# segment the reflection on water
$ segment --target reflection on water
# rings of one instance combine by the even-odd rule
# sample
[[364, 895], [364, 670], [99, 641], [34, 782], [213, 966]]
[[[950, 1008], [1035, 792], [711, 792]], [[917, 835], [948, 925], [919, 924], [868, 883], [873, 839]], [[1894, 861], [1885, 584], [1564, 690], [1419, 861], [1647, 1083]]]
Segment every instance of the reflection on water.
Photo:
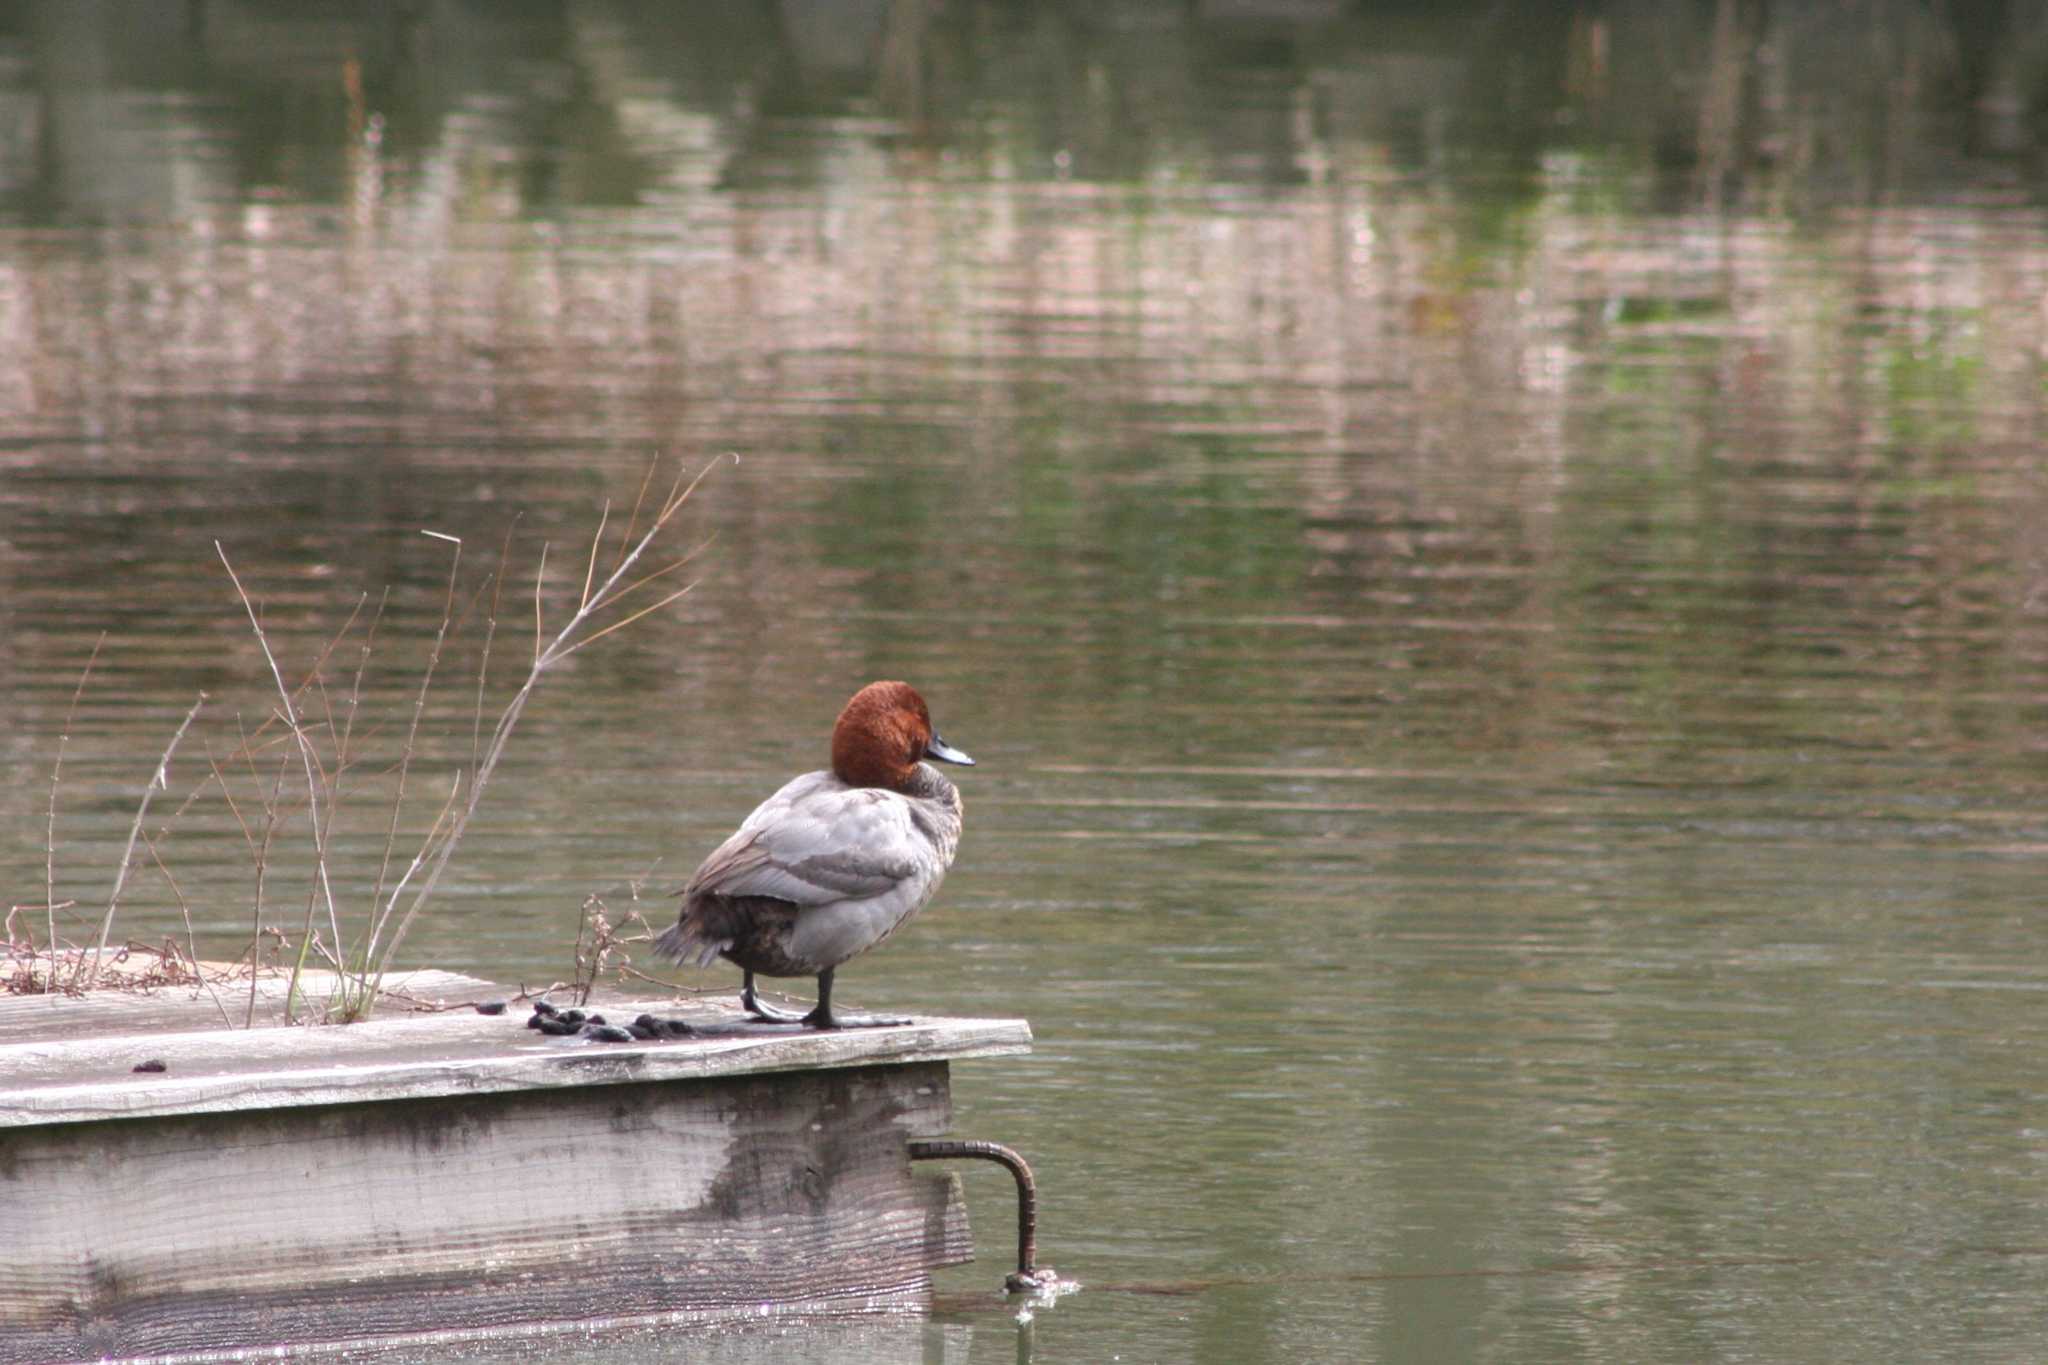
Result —
[[[742, 458], [704, 485], [697, 529], [716, 534], [699, 590], [549, 681], [412, 955], [525, 982], [564, 976], [582, 898], [656, 897], [783, 776], [815, 765], [837, 701], [871, 676], [913, 678], [971, 753], [966, 842], [940, 903], [841, 984], [854, 1003], [1030, 1016], [1039, 1054], [960, 1069], [958, 1131], [1018, 1145], [1040, 1170], [1045, 1257], [1092, 1287], [1028, 1326], [1049, 1359], [1934, 1357], [2030, 1354], [2044, 1281], [2038, 931], [2048, 527], [2040, 460], [2048, 350], [2048, 220], [2038, 194], [2041, 22], [1871, 0], [1850, 19], [1745, 6], [1481, 7], [1458, 17], [1334, 4], [685, 6], [584, 4], [0, 7], [0, 742], [18, 777], [0, 796], [7, 903], [41, 906], [48, 772], [80, 666], [108, 638], [67, 749], [58, 813], [59, 894], [102, 905], [143, 778], [196, 692], [213, 697], [192, 741], [224, 754], [272, 705], [262, 660], [211, 549], [223, 540], [301, 670], [365, 593], [392, 588], [365, 703], [377, 762], [392, 761], [440, 607], [447, 556], [421, 528], [513, 548], [523, 613], [543, 540], [556, 620], [599, 507], [630, 496], [650, 456]], [[994, 1360], [1020, 1349], [1009, 1314], [960, 1306], [992, 1285], [1010, 1197], [1000, 1177], [967, 1174], [986, 1258], [946, 1280], [947, 1312], [913, 1332], [721, 1341], [719, 1350]], [[204, 798], [162, 846], [214, 952], [247, 941], [252, 868], [232, 813]], [[138, 938], [184, 931], [162, 878], [141, 877], [120, 913]], [[429, 719], [465, 748], [473, 697], [448, 686]], [[296, 924], [304, 878], [274, 892], [277, 924]], [[197, 747], [172, 772], [179, 798], [206, 774]], [[623, 1359], [684, 1349], [636, 1337]]]

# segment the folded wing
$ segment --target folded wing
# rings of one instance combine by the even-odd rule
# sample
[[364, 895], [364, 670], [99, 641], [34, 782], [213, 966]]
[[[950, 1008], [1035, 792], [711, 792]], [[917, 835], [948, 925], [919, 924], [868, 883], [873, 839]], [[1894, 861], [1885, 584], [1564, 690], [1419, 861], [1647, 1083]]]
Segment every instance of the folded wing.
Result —
[[654, 947], [662, 957], [708, 965], [746, 931], [744, 904], [780, 903], [799, 916], [806, 909], [885, 896], [918, 874], [917, 830], [907, 802], [893, 793], [845, 786], [827, 771], [798, 777], [759, 806], [737, 831], [707, 857], [684, 888], [681, 921], [656, 939]]
[[800, 779], [761, 807], [701, 865], [685, 889], [685, 896], [768, 897], [808, 906], [882, 895], [916, 873], [916, 831], [906, 802], [893, 794], [869, 789], [848, 789], [834, 781], [811, 785], [785, 800]]

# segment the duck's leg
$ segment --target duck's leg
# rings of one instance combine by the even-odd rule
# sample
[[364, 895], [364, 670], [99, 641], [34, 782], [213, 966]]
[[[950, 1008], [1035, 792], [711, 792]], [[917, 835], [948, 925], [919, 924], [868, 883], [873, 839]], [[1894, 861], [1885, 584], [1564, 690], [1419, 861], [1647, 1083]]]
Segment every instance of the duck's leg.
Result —
[[768, 1004], [759, 999], [755, 984], [755, 974], [750, 970], [745, 970], [743, 976], [743, 986], [740, 999], [743, 1010], [763, 1021], [773, 1023], [794, 1024], [811, 1022], [809, 1016]]
[[818, 975], [819, 999], [815, 1009], [802, 1018], [801, 1022], [810, 1027], [823, 1030], [828, 1029], [893, 1026], [910, 1024], [914, 1021], [907, 1017], [836, 1013], [832, 1010], [830, 1000], [834, 970], [829, 968]]

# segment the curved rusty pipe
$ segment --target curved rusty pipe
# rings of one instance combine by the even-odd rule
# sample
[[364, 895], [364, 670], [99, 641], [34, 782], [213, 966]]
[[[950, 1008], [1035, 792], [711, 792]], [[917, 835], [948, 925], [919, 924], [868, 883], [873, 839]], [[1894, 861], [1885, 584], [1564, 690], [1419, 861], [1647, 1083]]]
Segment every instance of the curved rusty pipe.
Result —
[[909, 1160], [984, 1159], [1003, 1165], [1014, 1176], [1018, 1193], [1018, 1269], [1005, 1279], [1005, 1289], [1012, 1294], [1037, 1289], [1042, 1281], [1036, 1266], [1036, 1196], [1035, 1181], [1029, 1165], [1019, 1153], [999, 1143], [975, 1140], [912, 1140], [907, 1143]]

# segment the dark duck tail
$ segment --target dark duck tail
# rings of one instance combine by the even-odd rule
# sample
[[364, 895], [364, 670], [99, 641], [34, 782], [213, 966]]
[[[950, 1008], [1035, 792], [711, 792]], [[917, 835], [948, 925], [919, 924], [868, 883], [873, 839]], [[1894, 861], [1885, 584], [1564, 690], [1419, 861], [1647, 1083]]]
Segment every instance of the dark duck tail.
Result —
[[732, 944], [731, 937], [721, 937], [710, 931], [697, 907], [688, 907], [679, 922], [655, 937], [652, 947], [657, 957], [675, 963], [693, 962], [699, 968], [711, 966]]

